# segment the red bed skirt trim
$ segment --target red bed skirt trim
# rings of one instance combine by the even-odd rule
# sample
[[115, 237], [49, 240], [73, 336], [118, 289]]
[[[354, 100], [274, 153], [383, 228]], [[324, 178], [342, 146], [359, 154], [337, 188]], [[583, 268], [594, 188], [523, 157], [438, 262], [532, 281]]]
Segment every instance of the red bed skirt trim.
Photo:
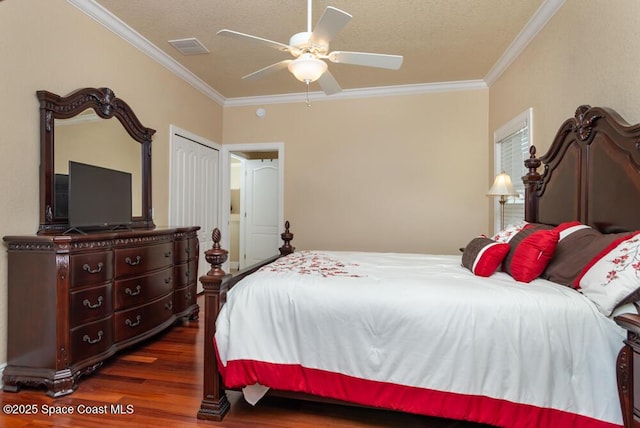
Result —
[[527, 428], [567, 428], [571, 427], [588, 428], [620, 428], [622, 426], [559, 410], [512, 402], [484, 396], [453, 393], [363, 379], [293, 364], [278, 364], [249, 360], [233, 360], [225, 367], [219, 364], [220, 372], [227, 388], [239, 388], [256, 383], [279, 390], [301, 392], [363, 405], [429, 416], [483, 423], [500, 427]]

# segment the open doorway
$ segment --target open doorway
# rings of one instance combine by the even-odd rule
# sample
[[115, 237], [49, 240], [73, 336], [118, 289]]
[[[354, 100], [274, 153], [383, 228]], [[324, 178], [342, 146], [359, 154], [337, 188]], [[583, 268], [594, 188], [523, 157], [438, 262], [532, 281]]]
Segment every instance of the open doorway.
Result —
[[284, 221], [283, 203], [284, 199], [284, 143], [257, 143], [223, 146], [223, 170], [222, 174], [223, 206], [230, 208], [223, 210], [221, 224], [226, 226], [222, 232], [222, 245], [229, 250], [229, 258], [226, 264], [226, 270], [231, 271], [249, 266], [273, 255], [277, 254]]

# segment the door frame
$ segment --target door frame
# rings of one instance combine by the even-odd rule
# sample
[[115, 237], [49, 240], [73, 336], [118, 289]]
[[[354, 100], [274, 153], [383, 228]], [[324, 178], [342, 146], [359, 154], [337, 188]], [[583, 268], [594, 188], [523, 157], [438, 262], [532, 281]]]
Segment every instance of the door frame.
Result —
[[[232, 152], [254, 152], [277, 151], [279, 163], [278, 175], [278, 216], [280, 227], [284, 228], [284, 142], [266, 142], [261, 143], [227, 144], [222, 146], [221, 157], [222, 163], [220, 183], [222, 188], [221, 193], [221, 213], [219, 214], [220, 224], [219, 228], [221, 232], [221, 247], [225, 249], [229, 249], [230, 237], [230, 172], [231, 156]], [[229, 260], [222, 266], [225, 271], [229, 271]]]

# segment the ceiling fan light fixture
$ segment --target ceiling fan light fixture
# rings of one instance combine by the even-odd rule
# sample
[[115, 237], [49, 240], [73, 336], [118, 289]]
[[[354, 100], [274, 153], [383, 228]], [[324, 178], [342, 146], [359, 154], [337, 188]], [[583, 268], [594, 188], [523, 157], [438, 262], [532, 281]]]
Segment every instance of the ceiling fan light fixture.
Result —
[[308, 84], [319, 79], [328, 68], [327, 64], [310, 53], [305, 53], [296, 59], [289, 63], [288, 68], [291, 73], [300, 81]]

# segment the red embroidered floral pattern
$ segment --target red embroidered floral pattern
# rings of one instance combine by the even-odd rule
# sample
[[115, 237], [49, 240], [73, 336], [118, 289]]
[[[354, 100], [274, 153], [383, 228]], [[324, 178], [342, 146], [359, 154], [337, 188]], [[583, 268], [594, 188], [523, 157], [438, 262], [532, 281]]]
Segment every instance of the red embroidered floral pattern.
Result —
[[625, 245], [615, 251], [613, 259], [604, 260], [611, 265], [611, 270], [609, 270], [606, 276], [606, 282], [601, 285], [606, 286], [619, 278], [619, 274], [629, 268], [631, 268], [634, 273], [636, 278], [640, 277], [640, 237], [637, 235], [634, 237], [625, 241]]
[[360, 265], [344, 263], [339, 260], [320, 252], [310, 251], [301, 251], [280, 259], [269, 265], [262, 267], [259, 271], [276, 272], [280, 272], [285, 273], [290, 272], [305, 275], [315, 275], [325, 277], [341, 276], [352, 277], [361, 277], [365, 276], [356, 273], [349, 270], [350, 267], [356, 267]]

